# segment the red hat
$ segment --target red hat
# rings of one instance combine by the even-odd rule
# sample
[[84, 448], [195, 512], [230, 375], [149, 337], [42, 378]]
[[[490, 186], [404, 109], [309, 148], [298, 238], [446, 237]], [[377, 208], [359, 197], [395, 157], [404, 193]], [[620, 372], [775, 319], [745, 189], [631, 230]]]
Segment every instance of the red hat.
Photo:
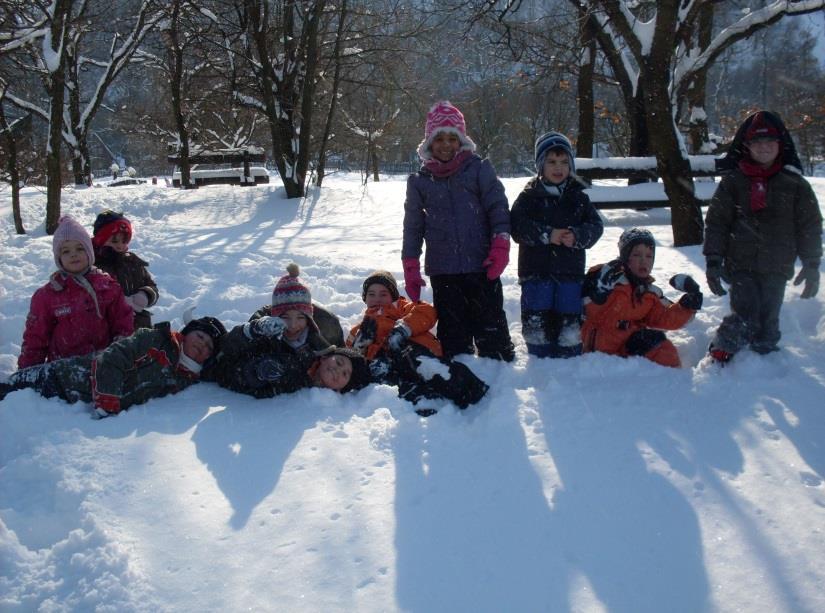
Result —
[[296, 310], [312, 318], [313, 314], [313, 309], [311, 301], [311, 294], [309, 288], [302, 283], [298, 277], [300, 271], [297, 264], [293, 263], [287, 266], [287, 274], [279, 279], [273, 291], [272, 297], [271, 316], [278, 316], [292, 309]]
[[754, 115], [750, 125], [747, 129], [744, 136], [744, 141], [747, 142], [758, 139], [766, 139], [781, 140], [781, 135], [779, 129], [770, 121], [764, 113], [760, 111]]
[[132, 236], [132, 227], [130, 221], [121, 213], [110, 210], [105, 210], [97, 216], [93, 226], [94, 231], [92, 241], [96, 248], [101, 248], [114, 235], [118, 233], [124, 233], [126, 236], [126, 243], [130, 243]]
[[433, 105], [427, 115], [424, 140], [420, 144], [418, 148], [419, 157], [423, 160], [433, 159], [430, 147], [438, 133], [447, 132], [454, 134], [459, 138], [461, 145], [461, 150], [475, 151], [477, 145], [466, 135], [466, 126], [464, 117], [460, 110], [448, 101], [441, 101]]

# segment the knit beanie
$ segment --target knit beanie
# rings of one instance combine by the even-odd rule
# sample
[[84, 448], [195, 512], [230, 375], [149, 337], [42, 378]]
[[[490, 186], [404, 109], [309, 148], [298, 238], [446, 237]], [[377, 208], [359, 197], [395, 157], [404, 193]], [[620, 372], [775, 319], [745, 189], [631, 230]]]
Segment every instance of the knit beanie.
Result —
[[92, 242], [96, 248], [102, 247], [116, 233], [122, 233], [126, 234], [126, 243], [130, 242], [132, 237], [132, 229], [131, 222], [121, 213], [107, 209], [99, 214], [96, 219], [93, 226], [93, 237]]
[[535, 162], [538, 175], [542, 177], [545, 159], [548, 152], [553, 149], [558, 149], [563, 151], [568, 155], [571, 174], [575, 174], [575, 156], [571, 142], [563, 134], [553, 131], [541, 135], [536, 141], [535, 146]]
[[350, 391], [355, 391], [364, 388], [372, 382], [372, 376], [366, 358], [355, 350], [344, 347], [332, 347], [323, 355], [339, 355], [344, 356], [350, 359], [352, 367], [352, 372], [349, 382], [340, 390], [340, 393], [346, 393]]
[[292, 263], [287, 266], [287, 274], [279, 279], [273, 291], [271, 312], [271, 316], [278, 316], [292, 309], [296, 310], [310, 317], [314, 316], [311, 300], [311, 293], [308, 287], [302, 283], [298, 277], [300, 271], [297, 264]]
[[779, 127], [772, 122], [769, 114], [760, 111], [754, 115], [751, 122], [744, 135], [744, 141], [749, 142], [756, 139], [765, 139], [780, 140], [781, 134]]
[[621, 234], [618, 243], [620, 254], [620, 259], [623, 263], [627, 263], [631, 252], [634, 247], [639, 244], [644, 244], [648, 246], [653, 250], [655, 255], [655, 240], [651, 232], [645, 229], [635, 227], [626, 230]]
[[200, 331], [208, 335], [213, 341], [214, 349], [211, 356], [217, 355], [221, 339], [227, 332], [223, 324], [217, 318], [207, 316], [189, 321], [180, 332], [184, 336], [190, 332], [195, 331]]
[[75, 240], [80, 242], [87, 254], [89, 266], [93, 265], [95, 261], [94, 251], [92, 241], [86, 229], [70, 216], [64, 216], [59, 219], [57, 228], [53, 236], [53, 252], [55, 264], [59, 270], [63, 270], [60, 260], [60, 249], [63, 243], [70, 240]]
[[473, 152], [477, 149], [475, 143], [467, 136], [464, 116], [457, 108], [448, 101], [440, 101], [431, 107], [426, 119], [424, 140], [418, 145], [418, 155], [423, 160], [430, 160], [433, 156], [430, 147], [436, 136], [441, 132], [446, 132], [454, 134], [459, 138], [461, 145], [460, 150]]
[[390, 272], [382, 270], [377, 270], [370, 274], [365, 280], [362, 287], [362, 300], [366, 303], [366, 297], [369, 287], [374, 284], [380, 284], [387, 288], [391, 295], [393, 302], [399, 299], [399, 293], [396, 280]]

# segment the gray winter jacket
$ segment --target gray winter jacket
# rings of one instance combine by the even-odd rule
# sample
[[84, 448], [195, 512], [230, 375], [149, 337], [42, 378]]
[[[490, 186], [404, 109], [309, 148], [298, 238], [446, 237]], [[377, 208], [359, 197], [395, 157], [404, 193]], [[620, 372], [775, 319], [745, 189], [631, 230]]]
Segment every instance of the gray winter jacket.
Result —
[[422, 245], [426, 241], [425, 270], [426, 275], [477, 273], [485, 271], [482, 262], [488, 257], [492, 235], [510, 232], [509, 208], [503, 185], [498, 179], [491, 163], [474, 154], [451, 176], [443, 178], [433, 176], [425, 167], [408, 178], [403, 229], [402, 258], [420, 258]]

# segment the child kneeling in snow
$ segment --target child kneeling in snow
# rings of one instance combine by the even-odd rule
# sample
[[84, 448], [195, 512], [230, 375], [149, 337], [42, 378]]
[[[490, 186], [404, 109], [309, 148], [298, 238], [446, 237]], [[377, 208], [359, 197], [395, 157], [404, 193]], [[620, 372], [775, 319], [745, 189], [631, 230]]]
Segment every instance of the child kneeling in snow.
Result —
[[104, 417], [168, 394], [176, 393], [197, 382], [204, 364], [215, 354], [226, 331], [221, 322], [213, 317], [203, 317], [188, 322], [180, 332], [173, 332], [168, 322], [157, 323], [153, 328], [142, 328], [129, 337], [118, 340], [100, 353], [61, 359], [20, 370], [10, 376], [8, 383], [0, 384], [0, 400], [11, 391], [31, 387], [47, 398], [56, 396], [71, 403], [78, 401], [93, 402], [97, 415]]
[[679, 367], [681, 363], [676, 348], [666, 337], [662, 330], [676, 330], [687, 324], [701, 307], [703, 298], [698, 285], [689, 275], [676, 275], [669, 280], [674, 288], [686, 292], [676, 304], [664, 297], [662, 291], [653, 284], [654, 278], [650, 276], [655, 254], [654, 236], [646, 229], [633, 228], [624, 231], [619, 240], [620, 258], [606, 264], [594, 266], [588, 271], [583, 288], [585, 319], [582, 329], [583, 352], [597, 351], [620, 356], [642, 356], [664, 366]]
[[443, 352], [440, 343], [430, 331], [437, 321], [435, 307], [423, 301], [413, 302], [399, 295], [396, 280], [390, 272], [378, 270], [367, 277], [362, 286], [362, 298], [367, 306], [361, 323], [352, 328], [346, 343], [367, 358], [374, 382], [398, 386], [400, 397], [415, 404], [424, 398], [452, 400], [461, 409], [479, 401], [489, 388], [464, 364], [442, 358]]

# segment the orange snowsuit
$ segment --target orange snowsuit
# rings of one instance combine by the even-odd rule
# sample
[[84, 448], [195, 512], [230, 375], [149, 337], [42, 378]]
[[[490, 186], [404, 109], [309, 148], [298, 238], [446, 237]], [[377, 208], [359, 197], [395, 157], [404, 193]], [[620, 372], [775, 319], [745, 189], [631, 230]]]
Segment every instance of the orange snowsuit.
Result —
[[[665, 330], [675, 330], [681, 328], [693, 318], [695, 311], [684, 307], [665, 298], [660, 288], [652, 285], [653, 277], [648, 279], [641, 292], [623, 277], [609, 294], [604, 304], [597, 304], [588, 298], [584, 300], [584, 321], [581, 331], [584, 352], [596, 351], [627, 357], [626, 342], [631, 335], [646, 328]], [[669, 340], [665, 340], [643, 355], [662, 366], [679, 367], [681, 363], [675, 346]], [[602, 266], [596, 266], [589, 271], [588, 276], [599, 270]]]
[[[367, 348], [364, 354], [368, 360], [374, 359], [379, 352], [386, 349], [386, 341], [396, 322], [402, 319], [411, 332], [409, 341], [422, 345], [436, 356], [441, 357], [443, 353], [440, 343], [430, 331], [437, 321], [437, 313], [433, 306], [425, 302], [413, 302], [402, 296], [393, 303], [386, 305], [369, 308], [365, 311], [364, 319], [371, 318], [376, 320], [376, 335], [374, 341]], [[358, 324], [351, 329], [346, 341], [347, 347], [351, 347], [362, 324]]]

